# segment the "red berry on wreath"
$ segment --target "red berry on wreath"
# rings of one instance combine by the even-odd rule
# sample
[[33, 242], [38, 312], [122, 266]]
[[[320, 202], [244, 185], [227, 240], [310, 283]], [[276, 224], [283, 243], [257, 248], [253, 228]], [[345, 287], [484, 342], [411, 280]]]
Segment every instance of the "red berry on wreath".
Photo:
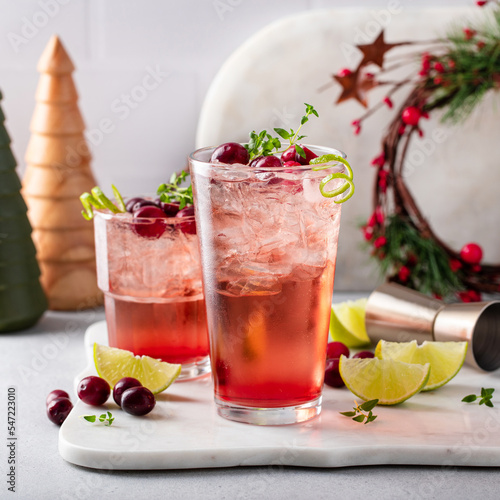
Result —
[[443, 64], [439, 61], [434, 64], [434, 69], [439, 73], [443, 73], [445, 72], [445, 68]]
[[391, 99], [387, 96], [383, 99], [383, 101], [390, 109], [393, 108], [393, 103]]
[[371, 227], [364, 226], [363, 229], [364, 238], [366, 241], [370, 241], [373, 237], [373, 228]]
[[406, 129], [406, 125], [402, 124], [402, 126], [401, 124], [398, 130], [398, 135], [402, 135], [404, 134]]
[[371, 165], [381, 167], [385, 164], [385, 155], [383, 151], [381, 154], [371, 160]]
[[477, 6], [481, 7], [485, 6], [488, 2], [488, 0], [477, 0], [476, 3]]
[[386, 245], [387, 244], [387, 240], [386, 237], [383, 236], [377, 237], [374, 242], [374, 247], [378, 249]]
[[402, 119], [403, 121], [406, 125], [415, 126], [418, 124], [419, 120], [421, 117], [421, 113], [420, 109], [414, 106], [410, 106], [405, 108], [402, 113]]
[[406, 283], [408, 280], [411, 274], [411, 272], [409, 268], [405, 266], [402, 266], [399, 271], [398, 273], [398, 277], [399, 279], [402, 283]]
[[476, 264], [471, 267], [471, 268], [473, 272], [478, 273], [480, 272], [482, 268], [481, 265], [477, 264]]
[[476, 45], [479, 50], [481, 50], [486, 45], [484, 41], [478, 41]]
[[466, 40], [470, 40], [475, 36], [477, 32], [475, 30], [468, 28], [464, 28], [463, 30], [465, 37]]
[[337, 74], [338, 77], [346, 77], [351, 75], [352, 73], [353, 72], [349, 69], [347, 68], [343, 68], [339, 70]]
[[463, 261], [467, 263], [472, 265], [479, 264], [483, 256], [483, 252], [481, 247], [475, 243], [469, 243], [464, 245], [460, 252], [460, 256]]
[[461, 262], [457, 259], [450, 259], [449, 266], [450, 264], [450, 269], [454, 272], [458, 271], [459, 270], [463, 267]]

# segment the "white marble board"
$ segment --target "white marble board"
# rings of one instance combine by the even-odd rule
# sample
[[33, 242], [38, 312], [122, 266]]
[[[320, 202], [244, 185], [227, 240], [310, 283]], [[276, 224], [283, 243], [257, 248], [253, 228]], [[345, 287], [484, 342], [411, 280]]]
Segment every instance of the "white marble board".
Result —
[[[486, 374], [464, 366], [460, 373], [446, 386], [434, 392], [420, 394], [398, 406], [376, 408], [377, 420], [367, 425], [357, 423], [338, 413], [352, 408], [354, 396], [347, 390], [325, 387], [322, 415], [306, 423], [277, 427], [259, 427], [228, 421], [216, 415], [210, 377], [191, 382], [177, 382], [159, 396], [156, 408], [147, 417], [135, 417], [125, 414], [111, 401], [101, 408], [90, 407], [79, 401], [60, 429], [59, 452], [66, 461], [89, 468], [115, 470], [177, 469], [268, 465], [273, 466], [336, 467], [390, 464], [403, 464], [449, 466], [500, 466], [500, 371]], [[89, 362], [88, 367], [75, 378], [76, 383], [85, 375], [93, 373], [92, 347], [94, 342], [107, 343], [106, 322], [99, 322], [89, 328], [85, 336], [85, 346]], [[496, 387], [498, 395], [493, 398], [494, 408], [462, 403], [462, 396], [477, 392], [482, 387]], [[88, 423], [79, 416], [99, 413], [105, 410], [111, 410], [116, 419], [111, 427]]]

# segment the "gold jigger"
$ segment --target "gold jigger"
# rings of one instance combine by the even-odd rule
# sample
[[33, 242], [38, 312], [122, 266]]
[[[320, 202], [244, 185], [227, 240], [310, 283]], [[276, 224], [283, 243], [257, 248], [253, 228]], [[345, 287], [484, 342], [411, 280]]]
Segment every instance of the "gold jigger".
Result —
[[381, 339], [396, 342], [404, 342], [415, 340], [420, 344], [424, 341], [468, 341], [466, 361], [471, 366], [487, 371], [492, 371], [500, 367], [500, 301], [447, 304], [395, 283], [385, 283], [376, 289], [368, 298], [365, 321], [367, 332], [373, 343]]

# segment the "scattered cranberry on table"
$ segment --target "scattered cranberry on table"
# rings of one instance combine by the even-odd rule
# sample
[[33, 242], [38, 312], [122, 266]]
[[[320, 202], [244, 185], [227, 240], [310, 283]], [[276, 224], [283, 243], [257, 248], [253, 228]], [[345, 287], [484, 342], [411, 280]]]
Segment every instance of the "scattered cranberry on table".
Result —
[[99, 406], [104, 404], [108, 400], [111, 390], [107, 381], [97, 376], [88, 376], [81, 380], [78, 386], [77, 391], [78, 397], [85, 403], [94, 406]]
[[141, 386], [137, 386], [125, 390], [122, 395], [121, 400], [121, 407], [125, 412], [135, 416], [142, 416], [147, 414], [152, 411], [156, 403], [155, 397], [151, 391], [145, 387]]
[[363, 359], [369, 358], [373, 358], [375, 357], [373, 352], [364, 350], [366, 351], [361, 351], [352, 356], [354, 357], [352, 358]]
[[334, 341], [327, 344], [327, 359], [338, 359], [342, 355], [349, 357], [350, 353], [349, 349], [346, 345], [341, 342]]
[[66, 391], [57, 389], [52, 391], [51, 391], [48, 395], [46, 399], [46, 405], [47, 405], [53, 400], [59, 398], [65, 398], [70, 399], [69, 395]]
[[64, 397], [60, 397], [51, 400], [47, 405], [47, 416], [53, 423], [57, 425], [61, 425], [65, 420], [71, 411], [73, 406], [69, 398]]
[[339, 357], [334, 359], [327, 359], [325, 369], [325, 376], [324, 383], [332, 387], [339, 388], [345, 385], [340, 375], [339, 366]]
[[124, 377], [118, 381], [115, 385], [113, 389], [113, 398], [116, 403], [121, 407], [122, 396], [125, 391], [133, 387], [139, 387], [143, 384], [138, 380], [132, 377]]

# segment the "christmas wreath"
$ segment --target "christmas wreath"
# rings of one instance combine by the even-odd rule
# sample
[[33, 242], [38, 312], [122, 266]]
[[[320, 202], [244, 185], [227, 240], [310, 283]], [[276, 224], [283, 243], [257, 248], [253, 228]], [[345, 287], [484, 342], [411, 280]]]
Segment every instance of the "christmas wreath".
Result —
[[[488, 91], [500, 88], [500, 10], [498, 0], [475, 2], [481, 7], [492, 4], [488, 19], [480, 26], [453, 30], [445, 39], [429, 41], [433, 51], [417, 50], [405, 56], [408, 63], [414, 64], [417, 57], [420, 61], [417, 74], [399, 81], [387, 79], [387, 74], [395, 68], [385, 64], [384, 55], [395, 47], [403, 45], [417, 46], [420, 42], [385, 43], [383, 30], [373, 43], [357, 46], [363, 54], [362, 60], [354, 70], [343, 68], [332, 79], [343, 87], [337, 103], [353, 98], [367, 108], [366, 94], [373, 88], [384, 85], [389, 89], [382, 101], [367, 109], [363, 116], [353, 122], [354, 134], [359, 134], [364, 121], [384, 105], [393, 109], [392, 94], [404, 89], [408, 90], [407, 96], [390, 123], [382, 139], [382, 152], [371, 161], [376, 170], [372, 214], [362, 226], [364, 237], [383, 273], [388, 279], [440, 298], [458, 297], [465, 302], [481, 300], [481, 292], [500, 292], [500, 265], [489, 265], [482, 262], [482, 248], [476, 243], [467, 243], [459, 252], [449, 246], [437, 235], [423, 215], [409, 189], [403, 174], [407, 152], [415, 134], [424, 135], [419, 123], [435, 110], [443, 110], [443, 122], [459, 123], [465, 119]], [[377, 74], [366, 72], [366, 65], [375, 65], [380, 68]]]

